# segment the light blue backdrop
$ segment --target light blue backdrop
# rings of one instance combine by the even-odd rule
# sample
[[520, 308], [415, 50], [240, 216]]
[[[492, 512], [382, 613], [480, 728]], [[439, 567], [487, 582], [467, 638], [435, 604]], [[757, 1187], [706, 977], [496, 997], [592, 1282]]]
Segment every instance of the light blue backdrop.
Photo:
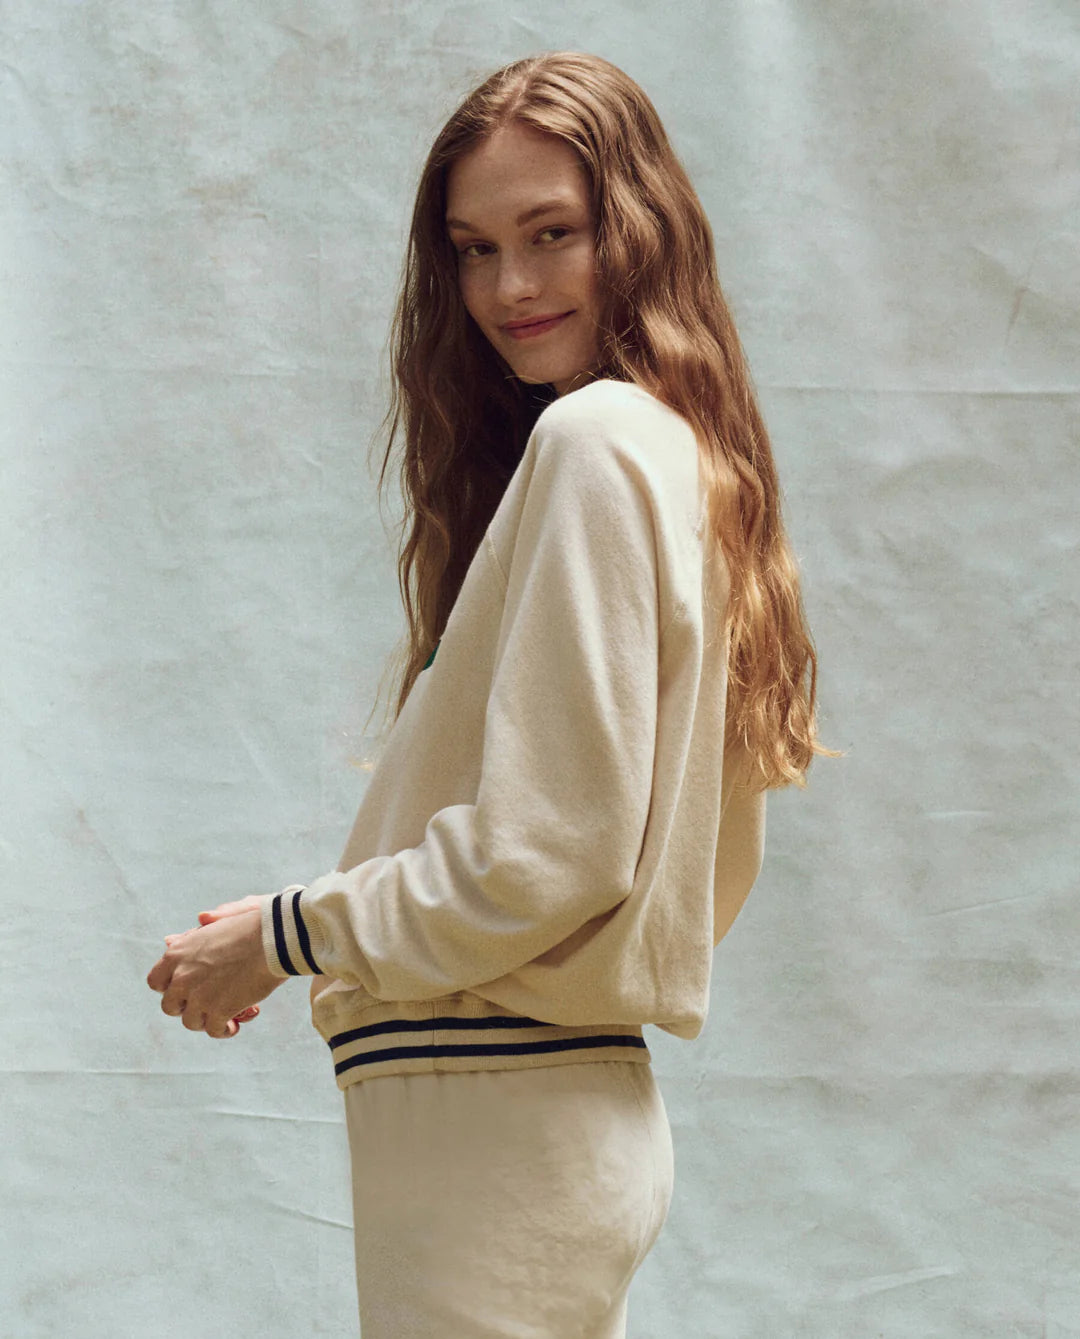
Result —
[[215, 1042], [165, 1017], [143, 981], [167, 931], [187, 928], [200, 908], [333, 869], [366, 783], [364, 726], [386, 657], [402, 631], [391, 508], [380, 510], [367, 448], [387, 403], [385, 344], [416, 176], [431, 138], [461, 96], [498, 64], [547, 48], [593, 51], [624, 67], [651, 95], [703, 199], [771, 433], [820, 660], [821, 733], [849, 756], [814, 763], [809, 790], [771, 796], [765, 869], [717, 957], [710, 1019], [694, 1044], [646, 1029], [674, 1132], [677, 1182], [669, 1221], [630, 1294], [634, 1339], [1061, 1339], [1080, 1335], [1077, 814], [1077, 472], [1080, 347], [1080, 10], [1074, 2], [775, 0], [684, 4], [264, 3], [6, 0], [0, 6], [0, 568], [3, 929], [0, 1334], [15, 1339], [260, 1339], [356, 1333], [343, 1103], [299, 982], [279, 990], [237, 1041]]

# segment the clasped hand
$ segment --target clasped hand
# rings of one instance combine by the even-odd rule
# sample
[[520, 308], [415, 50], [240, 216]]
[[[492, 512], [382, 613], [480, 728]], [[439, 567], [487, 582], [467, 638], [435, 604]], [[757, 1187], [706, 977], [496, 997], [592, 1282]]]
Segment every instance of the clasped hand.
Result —
[[145, 978], [149, 987], [162, 994], [161, 1009], [166, 1014], [180, 1017], [186, 1028], [220, 1039], [237, 1035], [241, 1023], [256, 1017], [259, 1011], [256, 1005], [287, 979], [270, 973], [262, 946], [260, 898], [250, 897], [199, 913], [199, 926], [182, 933], [165, 936], [166, 950]]

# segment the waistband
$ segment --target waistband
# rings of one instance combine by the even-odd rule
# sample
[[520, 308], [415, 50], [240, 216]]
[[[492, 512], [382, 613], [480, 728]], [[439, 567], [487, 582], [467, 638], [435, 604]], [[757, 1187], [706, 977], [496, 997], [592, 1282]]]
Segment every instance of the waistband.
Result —
[[537, 1067], [557, 1064], [615, 1060], [650, 1063], [651, 1056], [640, 1024], [563, 1025], [512, 1014], [494, 1005], [479, 1012], [469, 1008], [440, 1008], [438, 1000], [420, 1017], [415, 1016], [418, 1005], [396, 1013], [384, 1003], [377, 1011], [384, 1016], [330, 1033], [320, 1028], [332, 1055], [339, 1088], [363, 1079], [395, 1073], [421, 1073]]

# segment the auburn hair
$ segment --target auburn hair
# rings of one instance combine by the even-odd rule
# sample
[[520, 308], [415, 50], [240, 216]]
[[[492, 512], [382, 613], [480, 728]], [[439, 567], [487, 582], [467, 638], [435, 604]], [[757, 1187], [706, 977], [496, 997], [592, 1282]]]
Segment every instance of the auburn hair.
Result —
[[465, 97], [438, 134], [421, 170], [390, 339], [392, 363], [390, 407], [378, 431], [390, 428], [378, 484], [381, 489], [399, 428], [405, 438], [399, 478], [409, 534], [398, 555], [398, 580], [409, 628], [387, 666], [399, 669], [394, 721], [439, 640], [475, 552], [519, 461], [536, 420], [556, 391], [519, 381], [467, 312], [457, 284], [458, 259], [445, 224], [448, 173], [453, 163], [507, 124], [519, 123], [559, 138], [578, 152], [590, 189], [600, 310], [596, 375], [634, 382], [683, 415], [695, 430], [707, 492], [707, 538], [720, 543], [731, 580], [724, 628], [729, 641], [725, 747], [740, 739], [755, 763], [749, 784], [755, 789], [802, 785], [814, 753], [842, 756], [817, 742], [815, 723], [817, 658], [803, 610], [798, 567], [785, 533], [776, 468], [741, 343], [719, 283], [710, 224], [648, 96], [624, 71], [597, 55], [559, 51], [518, 60], [494, 72]]

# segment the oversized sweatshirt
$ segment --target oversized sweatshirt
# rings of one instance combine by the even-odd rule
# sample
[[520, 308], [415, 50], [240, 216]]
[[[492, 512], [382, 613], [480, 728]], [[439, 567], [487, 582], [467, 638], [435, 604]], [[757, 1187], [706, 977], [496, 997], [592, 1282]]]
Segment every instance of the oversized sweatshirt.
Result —
[[708, 1015], [712, 954], [740, 910], [763, 863], [766, 794], [751, 789], [749, 753], [725, 736], [727, 567], [706, 526], [696, 439], [688, 420], [633, 383], [604, 379], [558, 398], [542, 411], [463, 581], [439, 642], [385, 739], [336, 870], [261, 899], [263, 948], [274, 975], [312, 975], [312, 1022], [330, 1048], [339, 1087], [384, 1074], [529, 1067], [613, 1059], [649, 1063], [646, 1023], [686, 1040], [698, 1037]]

